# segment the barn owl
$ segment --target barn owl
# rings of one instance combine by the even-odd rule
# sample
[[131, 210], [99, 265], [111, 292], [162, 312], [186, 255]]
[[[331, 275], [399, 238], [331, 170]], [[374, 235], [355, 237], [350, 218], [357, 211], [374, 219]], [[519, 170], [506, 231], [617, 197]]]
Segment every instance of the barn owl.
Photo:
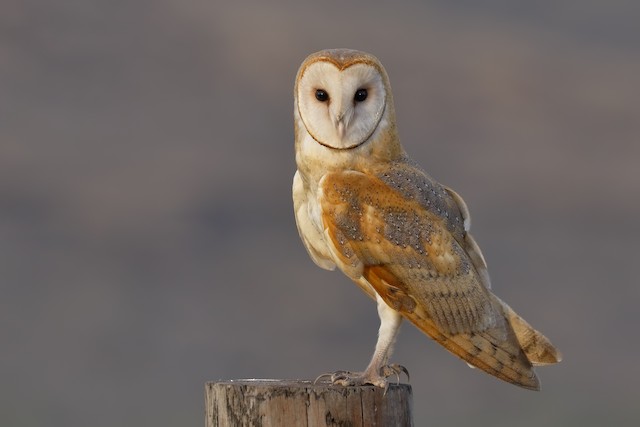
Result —
[[373, 357], [363, 372], [338, 371], [329, 375], [333, 384], [352, 385], [370, 384], [386, 388], [390, 377], [407, 371], [403, 366], [388, 363], [401, 321], [406, 319], [452, 353], [468, 363], [500, 379], [528, 389], [539, 390], [539, 382], [532, 366], [556, 363], [562, 358], [549, 340], [533, 328], [492, 292], [487, 265], [480, 249], [470, 233], [470, 215], [466, 204], [456, 192], [434, 180], [409, 158], [398, 140], [393, 100], [387, 73], [376, 57], [356, 50], [335, 49], [317, 52], [306, 58], [297, 72], [294, 92], [295, 151], [297, 169], [293, 182], [293, 199], [296, 222], [301, 239], [312, 260], [321, 268], [331, 270], [337, 267], [377, 303], [380, 327]]

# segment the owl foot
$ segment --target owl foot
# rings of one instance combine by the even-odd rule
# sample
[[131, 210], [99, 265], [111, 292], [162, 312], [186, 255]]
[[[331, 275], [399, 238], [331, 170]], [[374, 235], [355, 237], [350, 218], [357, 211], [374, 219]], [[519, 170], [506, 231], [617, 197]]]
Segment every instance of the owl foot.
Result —
[[321, 375], [315, 379], [314, 384], [323, 378], [328, 378], [331, 383], [335, 385], [350, 386], [357, 386], [370, 384], [384, 389], [386, 394], [389, 384], [388, 377], [395, 376], [397, 385], [400, 381], [400, 375], [403, 373], [410, 379], [408, 371], [404, 366], [395, 364], [381, 366], [376, 374], [374, 371], [357, 372], [343, 371], [338, 371], [331, 373], [326, 373]]

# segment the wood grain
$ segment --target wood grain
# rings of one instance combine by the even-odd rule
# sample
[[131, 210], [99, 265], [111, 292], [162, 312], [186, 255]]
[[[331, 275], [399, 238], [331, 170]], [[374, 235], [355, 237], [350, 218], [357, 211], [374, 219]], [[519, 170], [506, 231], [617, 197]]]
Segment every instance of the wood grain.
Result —
[[391, 384], [385, 394], [383, 389], [373, 386], [343, 387], [324, 382], [314, 384], [308, 380], [275, 380], [253, 379], [210, 382], [205, 385], [206, 427], [276, 427], [285, 426], [318, 427], [335, 426], [346, 427], [397, 426], [413, 426], [412, 417], [412, 393], [411, 386], [406, 384]]

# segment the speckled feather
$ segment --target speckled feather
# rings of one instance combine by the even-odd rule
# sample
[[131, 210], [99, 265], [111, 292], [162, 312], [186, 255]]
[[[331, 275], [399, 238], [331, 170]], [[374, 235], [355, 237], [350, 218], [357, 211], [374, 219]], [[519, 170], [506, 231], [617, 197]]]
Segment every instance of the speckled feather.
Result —
[[373, 169], [364, 173], [356, 171], [335, 172], [325, 175], [321, 182], [321, 202], [323, 223], [342, 263], [355, 267], [360, 266], [364, 278], [389, 305], [443, 346], [472, 365], [500, 378], [527, 388], [538, 389], [538, 382], [533, 370], [499, 304], [484, 285], [464, 248], [463, 217], [457, 205], [446, 189], [416, 168], [404, 163], [388, 164], [381, 173]]

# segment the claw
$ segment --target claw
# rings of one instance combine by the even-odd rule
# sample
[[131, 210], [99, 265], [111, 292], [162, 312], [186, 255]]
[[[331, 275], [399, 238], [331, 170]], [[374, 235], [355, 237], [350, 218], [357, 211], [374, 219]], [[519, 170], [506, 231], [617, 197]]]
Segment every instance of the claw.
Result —
[[331, 381], [334, 374], [335, 373], [324, 373], [316, 377], [317, 378], [313, 381], [313, 385], [316, 385], [318, 381], [322, 378], [326, 377], [330, 377], [329, 378]]
[[409, 381], [410, 377], [408, 371], [404, 366], [397, 364], [391, 364], [380, 367], [377, 373], [373, 374], [374, 370], [362, 372], [338, 371], [331, 373], [323, 373], [316, 378], [313, 383], [314, 385], [324, 378], [328, 378], [328, 382], [335, 385], [348, 386], [353, 386], [370, 384], [384, 389], [384, 396], [389, 388], [389, 382], [387, 378], [393, 375], [396, 375], [396, 384], [400, 385], [400, 377], [403, 372]]
[[[393, 367], [390, 365], [385, 365], [387, 366], [382, 366], [379, 371], [380, 376], [384, 378], [387, 378], [393, 375], [397, 376], [396, 377], [396, 384], [399, 384], [400, 379], [398, 371]], [[385, 387], [385, 392], [388, 385], [388, 381]]]
[[331, 375], [331, 383], [346, 386], [351, 386], [358, 385], [362, 377], [362, 373], [355, 373], [348, 371], [337, 371]]
[[328, 377], [328, 381], [333, 384], [336, 384], [346, 386], [350, 386], [356, 384], [355, 378], [358, 378], [363, 374], [359, 373], [353, 373], [349, 371], [337, 371], [330, 373], [324, 373], [320, 375], [315, 379], [313, 383], [314, 385], [320, 380], [325, 377]]
[[400, 383], [400, 374], [403, 373], [407, 376], [409, 382], [410, 378], [408, 371], [404, 366], [397, 364], [392, 364], [390, 365], [385, 365], [380, 368], [380, 375], [386, 378], [392, 375], [396, 375], [396, 384], [399, 385]]
[[398, 375], [398, 382], [400, 373], [404, 373], [406, 375], [407, 379], [407, 381], [410, 381], [410, 376], [408, 370], [404, 366], [397, 364], [391, 364], [390, 367], [396, 371]]

